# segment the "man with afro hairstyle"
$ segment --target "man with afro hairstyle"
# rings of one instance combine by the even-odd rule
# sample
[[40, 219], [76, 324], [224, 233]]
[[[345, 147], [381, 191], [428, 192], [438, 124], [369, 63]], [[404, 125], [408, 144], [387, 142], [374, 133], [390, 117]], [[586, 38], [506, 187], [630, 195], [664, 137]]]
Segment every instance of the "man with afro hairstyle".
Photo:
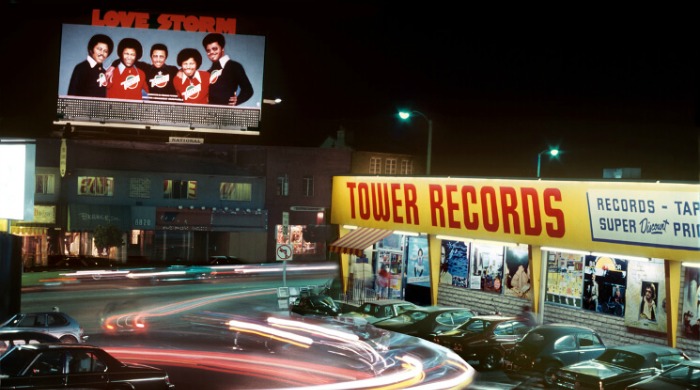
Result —
[[224, 50], [225, 44], [225, 39], [223, 35], [219, 33], [211, 33], [206, 35], [202, 42], [208, 58], [212, 61], [212, 65], [208, 72], [211, 74], [210, 81], [210, 94], [209, 103], [221, 105], [239, 105], [249, 100], [253, 94], [253, 88], [242, 65], [235, 61], [231, 60]]
[[207, 104], [209, 100], [210, 86], [210, 73], [198, 70], [202, 62], [202, 56], [197, 49], [191, 48], [185, 48], [178, 53], [177, 62], [181, 68], [173, 83], [178, 95], [185, 103], [200, 104]]
[[113, 50], [113, 42], [111, 38], [103, 34], [96, 34], [91, 37], [87, 45], [88, 56], [86, 60], [76, 65], [72, 73], [68, 89], [68, 95], [106, 98], [106, 89], [108, 82], [103, 63]]
[[124, 38], [119, 43], [117, 49], [117, 53], [120, 59], [119, 63], [113, 72], [107, 87], [107, 97], [115, 99], [142, 100], [143, 96], [142, 91], [148, 92], [147, 79], [143, 71], [134, 66], [141, 57], [143, 52], [140, 42], [132, 38]]

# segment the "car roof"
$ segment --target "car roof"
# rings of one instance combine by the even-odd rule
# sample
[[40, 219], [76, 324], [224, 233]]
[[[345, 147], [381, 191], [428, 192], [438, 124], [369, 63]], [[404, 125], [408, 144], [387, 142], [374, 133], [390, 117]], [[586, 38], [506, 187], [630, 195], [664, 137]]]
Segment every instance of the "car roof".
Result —
[[517, 318], [516, 316], [512, 316], [492, 315], [477, 315], [470, 318], [470, 321], [478, 320], [499, 321], [503, 321], [516, 320]]
[[567, 334], [584, 331], [589, 332], [598, 333], [591, 328], [583, 326], [571, 324], [556, 323], [554, 324], [547, 324], [539, 325], [530, 330], [530, 332], [545, 334]]
[[60, 343], [56, 344], [50, 343], [41, 343], [39, 344], [26, 344], [17, 346], [17, 348], [38, 350], [39, 351], [45, 351], [55, 349], [87, 350], [100, 349], [102, 348], [93, 345], [87, 344], [82, 344]]
[[414, 312], [431, 312], [449, 311], [456, 310], [471, 311], [471, 310], [465, 307], [456, 307], [434, 306], [424, 306], [417, 309], [415, 309], [407, 310], [407, 311], [403, 313]]
[[403, 300], [393, 299], [381, 299], [383, 300], [364, 302], [363, 305], [378, 305], [382, 306], [396, 304], [408, 304], [416, 306], [419, 306], [415, 304], [414, 303]]
[[50, 334], [36, 331], [32, 331], [13, 329], [0, 329], [0, 340], [22, 340], [33, 339], [42, 342], [60, 342], [60, 339]]

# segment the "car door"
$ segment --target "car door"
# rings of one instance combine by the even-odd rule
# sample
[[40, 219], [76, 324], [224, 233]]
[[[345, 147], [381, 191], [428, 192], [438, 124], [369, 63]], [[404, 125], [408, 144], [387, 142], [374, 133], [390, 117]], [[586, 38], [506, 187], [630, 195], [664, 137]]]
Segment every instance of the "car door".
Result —
[[106, 364], [99, 359], [94, 353], [86, 351], [72, 351], [70, 355], [67, 357], [68, 363], [67, 388], [108, 388], [109, 383]]
[[14, 382], [14, 388], [26, 388], [47, 389], [64, 388], [66, 380], [65, 373], [66, 360], [65, 353], [59, 350], [51, 350], [40, 353], [32, 362], [20, 376], [9, 381], [11, 383], [3, 382], [3, 385], [11, 386]]
[[493, 331], [493, 335], [490, 335], [489, 338], [493, 338], [492, 342], [500, 345], [505, 350], [513, 348], [515, 344], [526, 332], [529, 328], [526, 324], [520, 321], [515, 320], [513, 321], [505, 321], [497, 324]]

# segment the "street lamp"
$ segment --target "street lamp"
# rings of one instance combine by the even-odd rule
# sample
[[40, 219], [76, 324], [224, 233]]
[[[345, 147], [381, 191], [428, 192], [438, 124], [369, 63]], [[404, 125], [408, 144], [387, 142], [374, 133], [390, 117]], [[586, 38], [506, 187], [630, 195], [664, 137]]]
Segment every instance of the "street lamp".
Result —
[[423, 113], [419, 111], [414, 110], [410, 111], [400, 111], [398, 115], [402, 120], [406, 120], [411, 117], [412, 113], [423, 117], [427, 121], [428, 125], [428, 134], [427, 153], [426, 172], [427, 176], [431, 174], [431, 161], [432, 139], [432, 120]]
[[282, 101], [282, 99], [280, 98], [276, 98], [274, 99], [263, 99], [263, 103], [271, 105], [276, 105], [281, 103]]
[[549, 154], [551, 157], [555, 157], [559, 154], [559, 150], [557, 148], [553, 148], [551, 149], [542, 151], [538, 153], [537, 166], [537, 178], [540, 178], [541, 156], [545, 154]]

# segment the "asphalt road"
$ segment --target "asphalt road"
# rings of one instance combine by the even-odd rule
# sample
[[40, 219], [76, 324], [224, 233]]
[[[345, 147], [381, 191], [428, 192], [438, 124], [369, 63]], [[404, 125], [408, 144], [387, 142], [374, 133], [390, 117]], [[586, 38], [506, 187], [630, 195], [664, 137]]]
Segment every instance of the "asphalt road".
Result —
[[[263, 277], [259, 276], [193, 281], [176, 283], [138, 284], [115, 280], [92, 280], [85, 283], [30, 289], [22, 294], [22, 311], [45, 311], [57, 306], [77, 319], [90, 337], [89, 342], [107, 348], [130, 345], [157, 345], [162, 347], [166, 344], [187, 351], [189, 333], [189, 325], [181, 320], [183, 315], [207, 312], [216, 312], [247, 316], [259, 316], [263, 314], [288, 315], [286, 305], [280, 304], [277, 298], [277, 288], [284, 284], [278, 274]], [[149, 327], [155, 331], [147, 338], [130, 335], [108, 336], [103, 333], [100, 319], [112, 312], [124, 311], [160, 313], [148, 318]], [[231, 383], [230, 375], [225, 372], [207, 373], [206, 378], [195, 380], [197, 371], [186, 367], [163, 367], [168, 370], [172, 381], [180, 384], [179, 389], [200, 387], [205, 379], [206, 389], [231, 388], [221, 384]], [[524, 383], [511, 381], [501, 370], [478, 372], [475, 383], [469, 388], [480, 389], [517, 389], [542, 388], [541, 382], [535, 380]], [[312, 285], [322, 285], [335, 275], [305, 275], [286, 276], [286, 286], [300, 288]], [[237, 388], [255, 389], [254, 379], [236, 377]], [[214, 350], [222, 347], [214, 341], [210, 347]], [[165, 316], [159, 311], [168, 308]], [[202, 347], [201, 342], [197, 340], [198, 348]]]

